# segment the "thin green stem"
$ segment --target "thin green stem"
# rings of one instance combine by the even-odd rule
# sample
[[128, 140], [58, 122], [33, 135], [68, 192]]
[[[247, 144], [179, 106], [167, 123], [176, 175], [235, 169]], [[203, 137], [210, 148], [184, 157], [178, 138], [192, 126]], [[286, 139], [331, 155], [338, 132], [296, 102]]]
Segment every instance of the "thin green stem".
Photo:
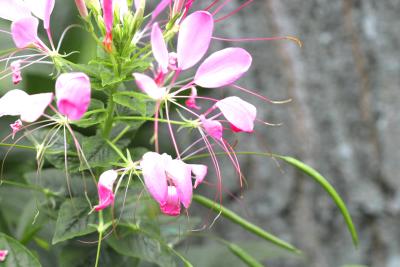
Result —
[[[156, 121], [156, 119], [152, 117], [131, 116], [119, 116], [114, 118], [115, 120], [126, 121], [132, 120], [135, 121]], [[177, 125], [181, 125], [184, 126], [184, 125], [188, 126], [190, 124], [187, 122], [181, 121], [177, 121], [162, 119], [158, 118], [157, 120], [158, 122], [169, 123]]]
[[108, 101], [107, 110], [107, 116], [104, 125], [103, 132], [103, 136], [105, 139], [109, 139], [109, 138], [112, 128], [114, 120], [114, 116], [115, 104], [113, 97], [113, 94], [115, 90], [112, 90], [110, 93]]
[[97, 250], [96, 256], [95, 267], [99, 267], [98, 266], [100, 256], [101, 246], [104, 229], [103, 215], [101, 209], [98, 213], [99, 218], [99, 222], [98, 229], [97, 229], [99, 233], [98, 245]]

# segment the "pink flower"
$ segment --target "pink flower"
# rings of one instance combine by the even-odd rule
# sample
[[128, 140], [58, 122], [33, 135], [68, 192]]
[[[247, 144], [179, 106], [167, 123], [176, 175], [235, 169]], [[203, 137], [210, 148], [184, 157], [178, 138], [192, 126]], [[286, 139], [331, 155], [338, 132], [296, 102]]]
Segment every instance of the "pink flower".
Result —
[[145, 184], [147, 189], [153, 198], [159, 203], [161, 211], [165, 214], [172, 216], [176, 216], [180, 214], [180, 203], [186, 208], [190, 207], [192, 196], [192, 184], [191, 177], [192, 171], [196, 179], [196, 186], [202, 182], [207, 172], [207, 167], [203, 165], [193, 165], [184, 163], [182, 160], [175, 159], [173, 160], [168, 154], [160, 154], [153, 152], [147, 152], [143, 157], [141, 164]]
[[245, 50], [241, 48], [227, 48], [216, 52], [209, 56], [200, 66], [195, 74], [194, 83], [200, 86], [208, 88], [216, 88], [225, 86], [233, 83], [241, 77], [248, 70], [251, 65], [252, 59], [251, 55]]
[[118, 176], [117, 172], [113, 170], [109, 170], [103, 173], [102, 173], [99, 179], [98, 185], [98, 188], [99, 204], [94, 207], [96, 211], [99, 211], [104, 209], [111, 205], [113, 205], [114, 201], [113, 185]]
[[24, 0], [24, 1], [26, 5], [31, 11], [34, 15], [42, 20], [43, 20], [43, 25], [46, 30], [50, 28], [50, 18], [55, 4], [55, 0]]
[[8, 250], [0, 250], [0, 262], [4, 262], [6, 258], [6, 257], [8, 254]]
[[252, 132], [254, 128], [254, 122], [256, 117], [257, 111], [256, 107], [240, 98], [235, 96], [231, 96], [223, 99], [218, 102], [214, 105], [219, 108], [224, 116], [228, 121], [231, 125], [233, 130], [237, 132], [243, 131], [244, 132]]
[[223, 129], [222, 125], [219, 121], [208, 119], [206, 119], [204, 115], [200, 115], [201, 126], [203, 127], [207, 134], [216, 139], [219, 140], [222, 138], [223, 134]]
[[56, 94], [58, 110], [60, 111], [60, 113], [66, 116], [72, 120], [78, 120], [83, 117], [89, 106], [91, 97], [91, 86], [89, 78], [86, 74], [79, 72], [74, 73], [69, 73], [61, 74], [58, 78], [56, 82]]
[[43, 93], [39, 94], [29, 95], [23, 91], [18, 89], [14, 89], [6, 93], [0, 100], [0, 117], [8, 115], [11, 116], [20, 116], [21, 121], [29, 122], [33, 122], [43, 115], [44, 111], [51, 102], [53, 98], [53, 93]]
[[22, 81], [21, 70], [20, 71], [21, 65], [21, 60], [18, 60], [14, 61], [10, 64], [12, 73], [12, 80], [15, 85], [20, 83]]
[[[214, 25], [213, 19], [210, 13], [205, 11], [197, 11], [188, 16], [182, 23], [180, 26], [178, 37], [177, 52], [176, 54], [178, 69], [185, 70], [193, 66], [200, 61], [207, 51], [211, 41], [211, 38]], [[152, 28], [151, 41], [153, 54], [163, 72], [166, 73], [170, 63], [170, 59], [166, 43], [163, 37], [162, 32], [157, 23], [155, 23]]]
[[22, 121], [19, 119], [17, 120], [12, 124], [10, 124], [10, 126], [12, 130], [12, 139], [14, 139], [16, 133], [20, 131], [23, 126]]

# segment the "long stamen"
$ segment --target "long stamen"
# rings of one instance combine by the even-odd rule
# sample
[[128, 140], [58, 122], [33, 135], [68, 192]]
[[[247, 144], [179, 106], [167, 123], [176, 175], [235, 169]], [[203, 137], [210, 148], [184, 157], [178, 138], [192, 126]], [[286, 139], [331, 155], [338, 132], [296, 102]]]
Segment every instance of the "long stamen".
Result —
[[154, 131], [155, 149], [156, 152], [159, 153], [159, 140], [158, 136], [159, 128], [159, 122], [158, 117], [159, 119], [160, 105], [160, 101], [157, 101], [156, 106], [155, 114]]
[[180, 159], [180, 153], [177, 144], [172, 127], [172, 124], [169, 122], [170, 120], [169, 116], [168, 103], [169, 102], [165, 101], [165, 106], [167, 119], [168, 123], [167, 122], [169, 130], [173, 144], [174, 147], [177, 155], [177, 158]]
[[[47, 55], [43, 57], [42, 57], [37, 60], [30, 63], [20, 68], [20, 70], [22, 70], [38, 62], [43, 60], [44, 59], [48, 57], [48, 55]], [[1, 77], [0, 76], [0, 80], [1, 80], [11, 75], [12, 75], [11, 71], [10, 73], [6, 74]]]
[[265, 37], [245, 38], [229, 38], [217, 37], [213, 36], [212, 39], [221, 41], [232, 42], [242, 42], [261, 41], [272, 41], [285, 40], [289, 40], [294, 42], [301, 48], [303, 45], [302, 41], [298, 38], [293, 36], [287, 36], [269, 37]]
[[266, 97], [256, 93], [250, 90], [237, 85], [233, 85], [231, 86], [239, 90], [240, 90], [257, 97], [267, 102], [274, 104], [284, 104], [288, 103], [292, 101], [292, 99], [290, 99], [279, 101], [272, 100]]
[[219, 22], [230, 17], [231, 16], [235, 14], [251, 3], [255, 0], [248, 0], [236, 9], [235, 10], [220, 18], [215, 20], [215, 23]]
[[57, 45], [57, 50], [56, 48], [57, 53], [58, 53], [61, 47], [61, 45], [64, 39], [66, 34], [70, 29], [75, 28], [82, 28], [82, 26], [77, 24], [73, 24], [73, 25], [68, 26], [63, 32], [61, 35], [60, 39]]
[[212, 14], [214, 16], [230, 2], [233, 0], [224, 0], [226, 1], [222, 3]]
[[209, 6], [204, 9], [206, 11], [208, 11], [220, 1], [221, 0], [214, 0]]

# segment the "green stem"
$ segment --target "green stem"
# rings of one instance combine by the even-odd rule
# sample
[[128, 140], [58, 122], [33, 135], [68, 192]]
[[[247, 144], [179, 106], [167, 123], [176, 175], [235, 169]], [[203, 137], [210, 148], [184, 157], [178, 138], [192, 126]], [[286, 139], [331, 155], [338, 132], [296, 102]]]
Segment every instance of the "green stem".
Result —
[[104, 229], [103, 215], [101, 209], [98, 214], [99, 214], [99, 222], [98, 229], [99, 235], [97, 251], [96, 256], [95, 267], [98, 267], [98, 264], [100, 256], [101, 246]]
[[209, 199], [199, 195], [193, 195], [193, 200], [205, 207], [209, 208], [214, 211], [219, 212], [222, 216], [226, 218], [245, 229], [250, 232], [270, 242], [289, 251], [293, 252], [297, 254], [301, 254], [301, 251], [292, 245], [265, 231], [259, 227], [247, 221], [232, 211], [213, 201]]
[[114, 115], [115, 103], [113, 99], [113, 96], [114, 90], [112, 90], [109, 97], [108, 101], [107, 112], [107, 116], [104, 125], [103, 132], [103, 136], [105, 139], [109, 139], [109, 138], [112, 128], [114, 120]]
[[[135, 121], [156, 121], [156, 119], [152, 117], [133, 116], [119, 116], [114, 118], [115, 120], [126, 121], [132, 120]], [[158, 122], [169, 123], [177, 125], [189, 125], [188, 122], [179, 121], [167, 120], [158, 118], [157, 120]]]

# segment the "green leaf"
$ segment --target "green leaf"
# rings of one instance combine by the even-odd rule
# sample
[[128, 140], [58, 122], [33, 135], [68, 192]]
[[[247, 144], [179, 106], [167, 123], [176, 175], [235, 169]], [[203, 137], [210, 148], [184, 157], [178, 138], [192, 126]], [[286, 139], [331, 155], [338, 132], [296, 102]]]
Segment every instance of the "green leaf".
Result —
[[176, 266], [175, 257], [179, 257], [185, 265], [185, 266], [190, 267], [192, 266], [184, 257], [164, 243], [164, 242], [161, 238], [151, 234], [140, 228], [135, 225], [127, 225], [118, 227], [117, 232], [106, 240], [107, 244], [111, 246], [114, 250], [123, 255], [138, 258], [142, 260], [156, 264], [163, 267], [172, 267]]
[[341, 212], [344, 218], [347, 225], [349, 231], [352, 237], [353, 243], [357, 248], [358, 244], [358, 235], [349, 212], [343, 200], [336, 191], [326, 178], [324, 178], [321, 174], [311, 167], [300, 161], [294, 158], [285, 156], [275, 155], [277, 157], [281, 159], [295, 167], [300, 170], [304, 173], [312, 178], [321, 185], [324, 189], [332, 198]]
[[259, 227], [249, 222], [238, 215], [232, 211], [213, 201], [205, 197], [198, 195], [193, 195], [193, 200], [202, 205], [213, 210], [213, 211], [221, 213], [221, 215], [236, 224], [258, 236], [274, 244], [287, 250], [297, 254], [301, 254], [301, 251], [292, 245], [265, 231]]
[[73, 198], [67, 200], [61, 205], [57, 219], [55, 233], [52, 240], [53, 245], [60, 242], [74, 238], [79, 236], [83, 236], [96, 231], [95, 227], [91, 227], [88, 225], [96, 223], [96, 218], [95, 214], [88, 215], [90, 208], [86, 200], [78, 198]]
[[0, 264], [1, 266], [8, 267], [40, 267], [41, 265], [37, 258], [25, 247], [16, 240], [0, 232], [0, 248], [3, 250], [8, 250], [8, 254], [4, 262]]
[[151, 116], [154, 114], [155, 108], [155, 102], [146, 95], [141, 93], [133, 92], [119, 92], [113, 95], [113, 97], [114, 101], [118, 104], [126, 107], [130, 109], [136, 113], [136, 114], [140, 114], [142, 116]]
[[235, 255], [239, 258], [250, 267], [261, 267], [265, 266], [263, 265], [244, 250], [242, 248], [235, 244], [232, 243], [228, 245], [229, 250]]

